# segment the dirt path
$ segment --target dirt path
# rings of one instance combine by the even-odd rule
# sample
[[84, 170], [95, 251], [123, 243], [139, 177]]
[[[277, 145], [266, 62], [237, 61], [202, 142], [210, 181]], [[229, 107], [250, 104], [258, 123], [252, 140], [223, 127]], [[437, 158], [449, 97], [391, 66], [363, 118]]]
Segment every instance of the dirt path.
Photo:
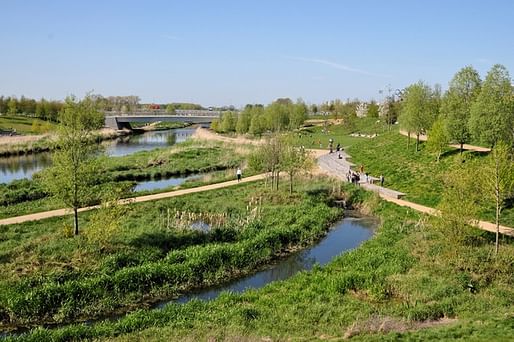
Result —
[[196, 129], [194, 135], [193, 133], [193, 138], [198, 139], [208, 140], [212, 140], [230, 143], [238, 144], [242, 144], [261, 145], [266, 141], [263, 139], [255, 140], [246, 138], [239, 136], [234, 138], [230, 137], [223, 136], [201, 127]]
[[[478, 152], [490, 152], [491, 150], [490, 148], [486, 148], [484, 147], [466, 144], [463, 144], [463, 150], [466, 150]], [[420, 135], [419, 140], [422, 141], [426, 141], [428, 140], [428, 136], [424, 135]], [[399, 133], [405, 136], [408, 136], [408, 132], [403, 130], [400, 130]], [[460, 145], [458, 144], [450, 144], [449, 146], [459, 149], [460, 149]], [[411, 134], [411, 137], [416, 138], [415, 135]]]
[[[121, 204], [137, 203], [157, 200], [185, 195], [200, 192], [234, 186], [240, 183], [246, 183], [256, 181], [265, 178], [266, 174], [261, 174], [244, 178], [239, 183], [235, 180], [186, 189], [167, 192], [124, 199], [119, 202]], [[37, 213], [14, 217], [3, 219], [0, 220], [0, 225], [16, 224], [31, 221], [35, 221], [55, 217], [63, 216], [73, 214], [69, 209], [58, 209], [55, 210]], [[79, 209], [79, 212], [87, 211], [98, 208], [100, 206], [91, 206]]]

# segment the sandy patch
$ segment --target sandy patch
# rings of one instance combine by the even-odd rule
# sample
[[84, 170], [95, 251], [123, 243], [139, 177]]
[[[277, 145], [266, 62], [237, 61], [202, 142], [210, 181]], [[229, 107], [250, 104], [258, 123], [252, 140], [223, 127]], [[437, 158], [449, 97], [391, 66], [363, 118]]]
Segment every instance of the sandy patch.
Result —
[[457, 322], [457, 319], [453, 319], [444, 317], [438, 320], [429, 320], [420, 322], [410, 321], [406, 321], [389, 317], [381, 317], [375, 316], [368, 319], [354, 323], [346, 331], [343, 338], [346, 339], [362, 334], [376, 333], [403, 332], [412, 331], [451, 324]]

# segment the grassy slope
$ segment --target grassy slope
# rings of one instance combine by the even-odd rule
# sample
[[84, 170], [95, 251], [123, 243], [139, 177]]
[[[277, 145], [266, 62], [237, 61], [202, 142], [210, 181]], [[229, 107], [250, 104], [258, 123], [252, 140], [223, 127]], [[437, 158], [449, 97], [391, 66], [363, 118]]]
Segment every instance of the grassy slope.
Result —
[[[431, 221], [421, 220], [417, 213], [382, 202], [373, 197], [367, 203], [382, 220], [382, 225], [376, 236], [356, 250], [338, 257], [325, 267], [301, 273], [286, 281], [275, 282], [259, 290], [250, 290], [243, 294], [226, 294], [211, 302], [194, 301], [184, 305], [170, 305], [160, 311], [139, 311], [119, 321], [90, 326], [75, 326], [55, 331], [39, 330], [23, 340], [50, 340], [57, 341], [76, 338], [107, 337], [111, 340], [122, 341], [142, 340], [149, 341], [184, 340], [259, 340], [266, 337], [275, 340], [311, 340], [333, 338], [337, 340], [352, 334], [355, 340], [375, 341], [382, 340], [450, 340], [455, 338], [480, 340], [487, 339], [506, 340], [514, 335], [514, 290], [513, 265], [514, 247], [512, 241], [504, 245], [501, 255], [497, 258], [492, 257], [491, 234], [477, 231], [470, 245], [462, 246], [447, 245], [442, 234], [434, 228]], [[443, 317], [455, 318], [455, 322], [448, 325], [419, 330], [415, 328], [417, 322], [439, 319]], [[381, 324], [386, 320], [393, 321], [394, 325]], [[414, 326], [413, 331], [407, 331], [410, 326]], [[379, 331], [385, 327], [386, 333]]]
[[[406, 199], [435, 208], [439, 202], [444, 191], [444, 176], [452, 167], [462, 161], [457, 149], [448, 148], [438, 164], [433, 156], [425, 150], [425, 146], [422, 142], [419, 153], [414, 151], [413, 138], [409, 149], [407, 146], [408, 138], [395, 132], [390, 132], [373, 139], [360, 140], [348, 149], [354, 163], [365, 167], [365, 171], [377, 177], [382, 173], [385, 178], [385, 186], [406, 193]], [[506, 208], [503, 213], [502, 223], [508, 226], [514, 227], [514, 208]], [[492, 207], [482, 213], [482, 219], [494, 221], [494, 211]], [[484, 154], [473, 152], [464, 152], [464, 157], [484, 158]]]
[[43, 126], [53, 129], [57, 126], [53, 123], [35, 118], [26, 117], [22, 116], [0, 116], [0, 130], [8, 130], [15, 129], [18, 134], [39, 134], [42, 132], [33, 132], [33, 126], [32, 126], [34, 122]]

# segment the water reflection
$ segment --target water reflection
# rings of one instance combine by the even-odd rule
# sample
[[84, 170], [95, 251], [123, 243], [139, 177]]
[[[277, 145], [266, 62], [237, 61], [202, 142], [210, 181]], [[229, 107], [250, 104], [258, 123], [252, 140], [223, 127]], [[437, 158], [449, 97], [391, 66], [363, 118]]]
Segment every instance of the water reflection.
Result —
[[25, 178], [32, 178], [33, 174], [51, 165], [51, 154], [47, 152], [42, 153], [16, 156], [4, 157], [0, 158], [0, 183], [8, 183], [14, 180], [17, 180]]
[[122, 156], [131, 154], [139, 151], [150, 150], [157, 148], [168, 146], [185, 141], [192, 136], [195, 130], [194, 128], [184, 128], [182, 129], [177, 129], [161, 131], [153, 131], [138, 135], [123, 137], [110, 142], [104, 143], [106, 147], [105, 153], [110, 156]]
[[169, 187], [181, 185], [187, 181], [201, 178], [204, 175], [200, 175], [192, 175], [184, 177], [176, 177], [167, 179], [155, 180], [142, 181], [137, 183], [133, 191], [137, 192], [138, 191], [148, 191], [167, 188]]
[[[195, 130], [194, 128], [185, 128], [183, 129], [174, 129], [162, 131], [155, 131], [147, 132], [143, 134], [124, 137], [108, 142], [103, 143], [106, 148], [106, 154], [110, 156], [122, 156], [145, 150], [151, 150], [155, 148], [163, 147], [182, 142], [191, 137]], [[42, 153], [28, 155], [7, 157], [0, 157], [0, 183], [8, 183], [14, 180], [26, 178], [30, 179], [33, 174], [51, 165], [51, 153], [46, 152]], [[153, 190], [151, 189], [140, 189], [143, 190]]]

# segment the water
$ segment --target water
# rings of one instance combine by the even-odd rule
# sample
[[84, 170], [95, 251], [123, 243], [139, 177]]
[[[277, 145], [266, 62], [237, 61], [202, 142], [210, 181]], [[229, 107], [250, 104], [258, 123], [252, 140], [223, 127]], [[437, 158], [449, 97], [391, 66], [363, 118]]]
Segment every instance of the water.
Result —
[[176, 129], [160, 131], [152, 131], [139, 135], [133, 135], [117, 139], [113, 141], [105, 143], [106, 148], [105, 153], [110, 156], [125, 156], [136, 152], [150, 150], [168, 146], [185, 141], [194, 134], [195, 128], [183, 128], [181, 129]]
[[[185, 128], [183, 129], [176, 129], [161, 131], [152, 131], [139, 135], [135, 135], [119, 138], [115, 140], [104, 143], [106, 154], [110, 156], [122, 156], [145, 150], [151, 150], [157, 148], [169, 146], [177, 143], [182, 142], [191, 137], [195, 130], [194, 128]], [[33, 174], [51, 165], [51, 154], [47, 152], [29, 155], [6, 157], [0, 157], [0, 183], [8, 183], [14, 180], [26, 178], [31, 179]]]
[[0, 183], [6, 183], [25, 178], [31, 179], [33, 174], [47, 167], [51, 164], [51, 154], [47, 152], [42, 153], [7, 157], [0, 157]]
[[377, 224], [376, 220], [369, 218], [350, 218], [345, 218], [335, 225], [319, 243], [307, 249], [292, 254], [285, 258], [279, 260], [266, 269], [249, 276], [218, 286], [197, 291], [181, 296], [175, 300], [158, 303], [155, 307], [160, 308], [172, 302], [185, 303], [193, 299], [210, 300], [217, 298], [223, 292], [228, 291], [234, 293], [241, 293], [249, 289], [258, 289], [272, 282], [286, 279], [301, 271], [310, 270], [317, 264], [322, 266], [330, 262], [333, 258], [357, 247], [363, 242], [367, 240], [373, 236]]
[[134, 188], [133, 192], [142, 191], [149, 191], [167, 188], [169, 187], [181, 185], [187, 181], [201, 178], [204, 175], [192, 175], [184, 177], [176, 177], [167, 179], [153, 180], [144, 181], [138, 182]]

